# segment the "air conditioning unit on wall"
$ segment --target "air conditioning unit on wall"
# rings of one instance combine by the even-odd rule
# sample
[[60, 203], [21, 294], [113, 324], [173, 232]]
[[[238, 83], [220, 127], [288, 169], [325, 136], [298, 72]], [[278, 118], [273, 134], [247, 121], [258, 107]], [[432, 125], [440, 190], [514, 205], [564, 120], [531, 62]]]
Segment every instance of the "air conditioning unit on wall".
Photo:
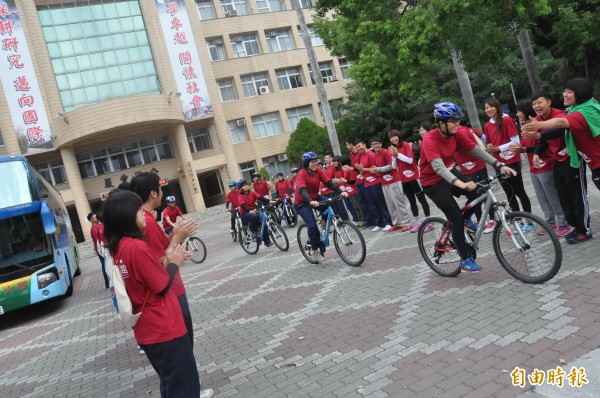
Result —
[[286, 154], [284, 152], [283, 154], [279, 154], [278, 156], [278, 160], [280, 161], [284, 161], [288, 160], [288, 158]]
[[272, 31], [270, 32], [269, 32], [268, 36], [272, 38], [277, 37], [277, 33], [276, 31]]
[[223, 40], [221, 39], [217, 39], [214, 41], [215, 45], [219, 46], [224, 44]]
[[266, 94], [270, 93], [270, 90], [268, 86], [262, 86], [260, 87], [259, 88], [259, 94]]
[[239, 36], [235, 37], [234, 38], [234, 42], [240, 43], [243, 42], [243, 37]]
[[227, 11], [225, 15], [227, 16], [225, 17], [232, 17], [237, 16], [237, 11], [235, 10], [230, 10], [228, 11]]
[[237, 119], [236, 121], [236, 125], [239, 127], [245, 126], [246, 123], [244, 118], [240, 118], [242, 119]]

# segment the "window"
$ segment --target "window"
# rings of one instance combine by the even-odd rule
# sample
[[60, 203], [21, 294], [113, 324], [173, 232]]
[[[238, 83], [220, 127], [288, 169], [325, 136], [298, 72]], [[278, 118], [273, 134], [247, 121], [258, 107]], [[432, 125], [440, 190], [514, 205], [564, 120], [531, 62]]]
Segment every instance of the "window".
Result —
[[39, 164], [35, 167], [38, 171], [51, 185], [55, 185], [60, 184], [67, 182], [65, 170], [61, 160], [54, 160]]
[[289, 50], [295, 49], [294, 48], [292, 41], [289, 30], [281, 30], [266, 32], [267, 37], [267, 41], [269, 48], [270, 52], [277, 52]]
[[106, 149], [106, 148], [76, 155], [76, 157], [82, 178], [88, 178], [129, 168], [162, 160], [174, 158], [167, 135], [153, 139], [150, 139], [117, 146]]
[[[320, 74], [322, 79], [323, 83], [326, 83], [332, 81], [332, 76], [334, 76], [332, 68], [332, 64], [330, 60], [329, 62], [325, 62], [319, 63]], [[315, 84], [314, 77], [311, 68], [310, 64], [309, 63], [308, 67], [312, 83]]]
[[192, 132], [186, 132], [188, 139], [188, 141], [191, 152], [197, 152], [213, 148], [210, 137], [208, 129], [204, 127], [193, 130]]
[[227, 15], [229, 11], [235, 11], [239, 17], [239, 15], [250, 15], [250, 9], [247, 0], [220, 0], [221, 5], [223, 13]]
[[301, 87], [305, 86], [300, 72], [300, 68], [290, 68], [287, 69], [276, 71], [276, 75], [280, 91], [287, 90]]
[[[322, 46], [325, 44], [324, 43], [323, 39], [318, 36], [315, 32], [313, 27], [309, 25], [308, 30], [309, 34], [311, 38], [311, 42], [313, 46]], [[298, 29], [300, 36], [300, 43], [302, 43], [302, 47], [306, 47], [301, 30], [299, 27]]]
[[[334, 121], [338, 121], [341, 117], [343, 115], [344, 109], [343, 111], [344, 104], [342, 99], [335, 99], [329, 101], [332, 117]], [[324, 118], [324, 115], [321, 103], [319, 102], [318, 104], [321, 118]]]
[[212, 0], [196, 0], [196, 4], [199, 12], [200, 18], [202, 20], [209, 20], [214, 19], [216, 18], [215, 13], [214, 6], [213, 8]]
[[239, 165], [242, 176], [242, 178], [249, 182], [253, 181], [252, 180], [251, 175], [257, 172], [257, 169], [254, 161], [250, 161], [252, 162], [248, 162], [240, 163]]
[[290, 129], [293, 133], [295, 131], [299, 122], [301, 118], [306, 118], [312, 121], [314, 121], [312, 110], [311, 106], [304, 106], [296, 108], [288, 109], [287, 108], [286, 112]]
[[339, 62], [340, 69], [343, 77], [343, 79], [349, 79], [349, 76], [347, 75], [349, 68], [350, 70], [351, 64], [345, 59], [340, 59]]
[[43, 32], [62, 103], [66, 112], [91, 104], [114, 98], [146, 94], [160, 94], [157, 74], [140, 6], [138, 0], [105, 0], [101, 2], [62, 2], [37, 6], [38, 15]]
[[[228, 121], [228, 127], [231, 135], [232, 141], [234, 144], [248, 141], [248, 137], [247, 130], [245, 124], [241, 125], [236, 119], [232, 121]], [[238, 120], [243, 120], [242, 118]]]
[[224, 102], [233, 101], [237, 99], [237, 92], [236, 94], [233, 78], [223, 79], [218, 81], [219, 91], [220, 91], [221, 101]]
[[283, 7], [282, 0], [256, 0], [257, 5], [257, 9], [259, 13], [265, 13], [282, 11]]
[[207, 40], [207, 46], [209, 51], [210, 57], [213, 62], [225, 60], [226, 58], [226, 54], [224, 44], [222, 38], [215, 38], [217, 39]]
[[259, 73], [254, 75], [246, 76], [242, 76], [241, 79], [242, 85], [244, 92], [244, 97], [251, 97], [259, 95], [259, 89], [264, 86], [269, 87], [268, 81], [266, 73]]
[[280, 121], [278, 112], [273, 112], [267, 114], [252, 116], [252, 123], [255, 134], [257, 138], [258, 138], [276, 135], [283, 133], [283, 130]]
[[257, 39], [255, 34], [247, 34], [249, 35], [237, 36], [232, 37], [231, 42], [233, 49], [235, 57], [236, 58], [251, 56], [260, 54], [260, 51]]
[[291, 174], [290, 169], [289, 163], [287, 160], [283, 161], [279, 160], [281, 156], [285, 156], [285, 154], [275, 154], [269, 157], [262, 158], [262, 160], [264, 167], [269, 173], [272, 176], [276, 176], [280, 172], [284, 173], [285, 176]]
[[314, 7], [313, 0], [299, 0], [300, 7], [303, 9], [307, 9], [312, 8]]

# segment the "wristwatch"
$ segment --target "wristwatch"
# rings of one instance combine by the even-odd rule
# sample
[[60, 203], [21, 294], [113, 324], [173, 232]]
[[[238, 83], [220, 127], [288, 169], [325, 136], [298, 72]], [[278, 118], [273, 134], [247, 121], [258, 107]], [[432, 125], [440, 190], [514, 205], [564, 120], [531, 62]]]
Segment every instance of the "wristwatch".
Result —
[[506, 166], [506, 164], [502, 162], [500, 162], [498, 161], [496, 166], [494, 167], [499, 168], [500, 168], [504, 166]]

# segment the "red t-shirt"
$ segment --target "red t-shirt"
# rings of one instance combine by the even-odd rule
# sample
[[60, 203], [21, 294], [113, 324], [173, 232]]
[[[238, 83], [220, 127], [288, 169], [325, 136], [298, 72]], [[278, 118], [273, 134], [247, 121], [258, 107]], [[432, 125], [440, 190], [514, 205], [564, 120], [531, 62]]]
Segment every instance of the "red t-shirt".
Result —
[[[510, 137], [519, 136], [514, 120], [510, 117], [505, 115], [502, 119], [502, 128], [500, 132], [497, 132], [497, 124], [490, 121], [485, 124], [484, 129], [486, 135], [487, 143], [497, 147], [510, 142]], [[520, 161], [521, 159], [519, 154], [515, 154], [509, 150], [503, 152], [495, 153], [491, 155], [499, 161], [509, 165]]]
[[270, 197], [270, 187], [269, 185], [266, 181], [262, 180], [255, 183], [253, 185], [254, 189], [256, 193], [257, 193], [261, 196], [266, 196]]
[[[566, 147], [564, 136], [563, 136], [549, 140], [547, 140], [548, 148], [547, 152], [551, 158], [557, 161], [562, 162], [566, 161], [570, 156]], [[535, 120], [543, 121], [555, 118], [564, 118], [567, 114], [563, 111], [552, 107], [549, 116], [545, 119], [540, 116], [536, 116]], [[542, 132], [546, 130], [538, 130]]]
[[[166, 250], [169, 246], [170, 242], [163, 230], [156, 221], [151, 213], [145, 210], [144, 209], [144, 214], [146, 221], [146, 226], [142, 231], [145, 236], [146, 236], [148, 245], [152, 251], [156, 259], [160, 262], [160, 259], [166, 255]], [[185, 288], [179, 272], [175, 277], [175, 279], [171, 288], [177, 296], [185, 294]]]
[[[355, 165], [360, 163], [362, 155], [360, 152], [356, 151], [357, 152], [350, 152], [350, 156], [351, 166], [355, 168]], [[357, 170], [356, 181], [356, 185], [364, 184], [364, 179], [362, 175]]]
[[[376, 166], [375, 153], [371, 151], [367, 151], [366, 153], [363, 153], [360, 159], [360, 163], [364, 168], [368, 168]], [[376, 185], [381, 183], [381, 178], [378, 173], [373, 173], [363, 172], [362, 175], [364, 179], [365, 188]]]
[[162, 217], [163, 219], [163, 229], [172, 228], [166, 221], [166, 217], [169, 217], [172, 223], [175, 223], [176, 221], [177, 216], [183, 217], [183, 214], [178, 206], [170, 207], [172, 206], [167, 205], [167, 206], [163, 211]]
[[231, 191], [227, 193], [226, 198], [226, 203], [230, 203], [231, 204], [231, 208], [235, 208], [239, 206], [238, 201], [238, 199], [239, 191], [237, 190], [233, 191]]
[[134, 335], [137, 342], [141, 344], [153, 344], [166, 342], [181, 337], [187, 333], [182, 314], [181, 308], [172, 286], [163, 298], [157, 295], [168, 285], [169, 275], [158, 259], [153, 255], [147, 243], [142, 240], [125, 237], [120, 240], [117, 252], [114, 257], [114, 263], [118, 265], [124, 280], [125, 286], [133, 307], [133, 313], [137, 314], [142, 310], [142, 314], [133, 328]]
[[326, 183], [330, 180], [321, 169], [317, 169], [317, 170], [314, 174], [308, 173], [307, 169], [303, 169], [299, 171], [296, 182], [294, 204], [305, 204], [304, 199], [300, 193], [300, 188], [306, 188], [307, 192], [312, 200], [316, 200], [317, 196], [319, 193], [319, 186], [321, 182]]
[[444, 137], [437, 128], [427, 133], [422, 140], [420, 156], [420, 170], [421, 182], [423, 186], [428, 186], [433, 185], [443, 179], [434, 170], [430, 162], [439, 157], [447, 168], [454, 163], [454, 156], [457, 151], [468, 152], [475, 148], [476, 144], [468, 137], [464, 131], [459, 129], [455, 135], [448, 138]]
[[98, 224], [94, 224], [96, 225], [92, 225], [90, 232], [91, 237], [93, 242], [94, 247], [94, 251], [95, 251], [97, 255], [99, 255], [97, 246], [98, 240], [97, 233], [98, 235]]
[[279, 198], [283, 199], [284, 196], [290, 194], [290, 189], [292, 189], [292, 185], [289, 180], [284, 179], [280, 181], [278, 179], [275, 183], [275, 190], [277, 193]]
[[256, 205], [256, 201], [260, 200], [261, 196], [257, 192], [253, 191], [248, 191], [247, 195], [240, 193], [238, 196], [238, 205], [240, 208], [240, 214], [242, 215], [246, 212], [241, 205], [246, 204], [250, 210], [255, 210], [257, 206]]
[[[386, 149], [382, 149], [377, 153], [375, 153], [375, 163], [377, 167], [383, 167], [392, 164], [393, 157], [390, 151]], [[396, 168], [391, 170], [380, 174], [381, 182], [382, 186], [386, 186], [401, 181], [400, 176]]]
[[[347, 192], [349, 196], [352, 196], [357, 194], [356, 182], [358, 173], [354, 170], [350, 170], [350, 171], [343, 172], [343, 173], [342, 177], [348, 182], [340, 185], [340, 187], [343, 191]], [[352, 183], [349, 181], [353, 181]]]
[[[461, 172], [465, 174], [472, 174], [486, 168], [486, 163], [482, 160], [473, 156], [468, 153], [459, 151], [455, 153], [454, 157], [456, 164], [460, 166]], [[478, 144], [474, 137], [473, 134], [474, 132], [481, 139], [482, 133], [477, 130], [462, 126], [459, 126], [459, 130], [463, 130], [465, 134], [473, 143]]]
[[[332, 166], [330, 166], [326, 168], [323, 172], [328, 178], [329, 179], [331, 179], [335, 177], [335, 168]], [[320, 193], [323, 195], [328, 195], [334, 192], [321, 182], [320, 187]]]
[[600, 136], [594, 137], [590, 130], [587, 122], [582, 113], [576, 111], [566, 116], [565, 116], [569, 123], [569, 130], [572, 134], [574, 142], [581, 159], [587, 163], [591, 170], [594, 170], [600, 167]]
[[[547, 150], [544, 154], [539, 155], [540, 159], [540, 163], [539, 166], [535, 166], [533, 162], [534, 153], [528, 151], [526, 153], [530, 168], [530, 172], [533, 174], [541, 174], [553, 170], [554, 164], [554, 160], [549, 154]], [[529, 139], [522, 136], [521, 141], [521, 145], [527, 148], [534, 148], [538, 145], [538, 140]]]
[[290, 177], [289, 182], [290, 180], [290, 184], [293, 189], [295, 188], [295, 184], [296, 180], [297, 177]]
[[405, 156], [413, 159], [413, 162], [410, 164], [403, 161], [397, 158], [396, 160], [401, 182], [409, 182], [415, 180], [419, 178], [419, 171], [417, 163], [414, 156], [414, 152], [411, 145], [407, 142], [403, 142], [401, 146], [397, 148], [399, 153]]

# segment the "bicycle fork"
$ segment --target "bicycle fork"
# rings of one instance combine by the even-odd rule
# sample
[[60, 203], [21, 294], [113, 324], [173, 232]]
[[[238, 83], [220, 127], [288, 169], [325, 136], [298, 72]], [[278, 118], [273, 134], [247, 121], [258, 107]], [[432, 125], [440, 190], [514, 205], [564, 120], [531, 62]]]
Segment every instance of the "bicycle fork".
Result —
[[[511, 240], [516, 249], [523, 252], [530, 249], [531, 245], [530, 241], [526, 237], [521, 229], [517, 225], [514, 229], [516, 229], [516, 237], [513, 230], [514, 225], [511, 225], [507, 220], [507, 214], [511, 215], [507, 209], [500, 211], [500, 217], [502, 224], [504, 227], [507, 235]], [[522, 243], [521, 245], [517, 239], [518, 236]]]

